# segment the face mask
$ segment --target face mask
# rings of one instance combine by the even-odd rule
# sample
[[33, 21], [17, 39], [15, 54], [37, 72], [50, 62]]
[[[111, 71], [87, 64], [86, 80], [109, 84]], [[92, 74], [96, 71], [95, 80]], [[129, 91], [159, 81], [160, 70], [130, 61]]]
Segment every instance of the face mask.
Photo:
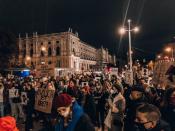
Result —
[[170, 100], [170, 104], [174, 106], [175, 106], [175, 96], [173, 97], [171, 97]]
[[143, 123], [136, 122], [135, 125], [136, 128], [140, 131], [146, 131], [146, 130]]

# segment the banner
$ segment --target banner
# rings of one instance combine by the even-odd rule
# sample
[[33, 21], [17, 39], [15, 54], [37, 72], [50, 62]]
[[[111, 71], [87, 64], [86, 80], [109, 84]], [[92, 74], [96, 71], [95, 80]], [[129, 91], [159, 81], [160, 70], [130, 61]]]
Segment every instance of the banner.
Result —
[[51, 113], [52, 105], [53, 97], [54, 99], [55, 90], [41, 89], [39, 88], [35, 95], [35, 109], [39, 111], [47, 113]]

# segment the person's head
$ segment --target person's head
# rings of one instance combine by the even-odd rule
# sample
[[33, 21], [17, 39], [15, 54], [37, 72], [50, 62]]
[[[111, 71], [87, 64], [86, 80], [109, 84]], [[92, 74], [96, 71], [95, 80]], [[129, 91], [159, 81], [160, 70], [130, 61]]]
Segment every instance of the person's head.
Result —
[[106, 82], [105, 80], [103, 85], [104, 89], [109, 90], [112, 88], [110, 81], [106, 80]]
[[118, 93], [122, 93], [123, 95], [123, 88], [121, 84], [114, 84], [113, 87], [114, 92], [118, 94]]
[[55, 100], [55, 104], [57, 111], [59, 114], [61, 116], [65, 118], [66, 118], [70, 115], [71, 111], [72, 103], [72, 97], [70, 95], [66, 94], [61, 94], [57, 96]]
[[166, 91], [164, 101], [165, 104], [168, 105], [175, 106], [175, 88], [168, 88]]
[[88, 86], [84, 86], [84, 88], [83, 86], [81, 90], [84, 95], [90, 94], [90, 87]]
[[74, 87], [76, 85], [76, 81], [74, 79], [70, 79], [69, 82], [69, 87]]
[[13, 117], [9, 116], [4, 116], [6, 117], [1, 117], [0, 120], [0, 131], [19, 131], [16, 126], [16, 121]]
[[139, 81], [139, 83], [143, 85], [145, 82], [144, 78], [141, 78]]
[[130, 98], [133, 100], [138, 100], [138, 99], [142, 98], [143, 94], [144, 94], [144, 90], [142, 86], [138, 86], [136, 85], [134, 86], [133, 86], [131, 91]]
[[155, 106], [151, 104], [142, 104], [144, 105], [140, 105], [136, 110], [136, 117], [135, 121], [138, 127], [144, 129], [151, 129], [155, 128], [161, 117], [161, 114], [158, 108]]

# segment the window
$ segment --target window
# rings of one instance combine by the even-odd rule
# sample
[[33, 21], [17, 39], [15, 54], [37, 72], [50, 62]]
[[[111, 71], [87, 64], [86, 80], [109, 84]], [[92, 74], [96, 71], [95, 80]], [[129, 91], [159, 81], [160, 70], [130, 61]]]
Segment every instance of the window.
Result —
[[72, 49], [74, 56], [75, 54], [75, 49], [73, 47], [73, 51]]
[[59, 41], [56, 41], [56, 43], [59, 43]]
[[52, 61], [49, 61], [48, 63], [49, 65], [52, 64]]
[[44, 53], [45, 52], [41, 51], [41, 57], [44, 57]]
[[23, 56], [25, 59], [26, 53], [26, 49], [24, 49], [23, 52]]
[[56, 64], [57, 67], [61, 67], [61, 64], [59, 59]]
[[49, 46], [48, 52], [48, 56], [51, 56], [52, 54], [51, 46], [50, 48]]
[[60, 56], [60, 47], [57, 47], [56, 50], [56, 55], [59, 56]]
[[33, 55], [33, 49], [30, 49], [30, 57], [34, 56]]
[[51, 43], [49, 40], [48, 44], [50, 45]]

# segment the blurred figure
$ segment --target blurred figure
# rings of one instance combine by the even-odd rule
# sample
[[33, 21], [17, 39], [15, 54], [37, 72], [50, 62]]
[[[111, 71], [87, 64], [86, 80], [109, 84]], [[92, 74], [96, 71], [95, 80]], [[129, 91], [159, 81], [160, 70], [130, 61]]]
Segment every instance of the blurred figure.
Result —
[[91, 119], [91, 120], [96, 127], [96, 107], [94, 99], [90, 92], [90, 87], [88, 86], [84, 86], [81, 90], [83, 94], [80, 105], [82, 106], [84, 111]]
[[56, 108], [59, 115], [59, 117], [56, 125], [55, 126], [55, 131], [95, 131], [94, 127], [89, 118], [83, 111], [83, 109], [78, 105], [76, 101], [72, 101], [72, 97], [70, 95], [66, 94], [61, 94], [56, 98], [55, 103], [55, 108]]
[[169, 124], [162, 120], [161, 119], [161, 114], [159, 110], [156, 106], [149, 104], [142, 104], [144, 105], [140, 105], [137, 109], [136, 112], [135, 127], [135, 131], [171, 131]]
[[147, 102], [147, 101], [144, 94], [145, 92], [144, 93], [144, 88], [142, 86], [138, 85], [134, 85], [131, 89], [130, 95], [126, 97], [126, 110], [125, 125], [125, 131], [135, 131], [134, 128], [134, 121], [136, 112], [136, 108], [140, 105], [146, 102]]
[[167, 89], [167, 90], [165, 94], [164, 103], [163, 101], [162, 115], [165, 120], [170, 124], [171, 128], [172, 131], [175, 131], [175, 88], [171, 88]]

